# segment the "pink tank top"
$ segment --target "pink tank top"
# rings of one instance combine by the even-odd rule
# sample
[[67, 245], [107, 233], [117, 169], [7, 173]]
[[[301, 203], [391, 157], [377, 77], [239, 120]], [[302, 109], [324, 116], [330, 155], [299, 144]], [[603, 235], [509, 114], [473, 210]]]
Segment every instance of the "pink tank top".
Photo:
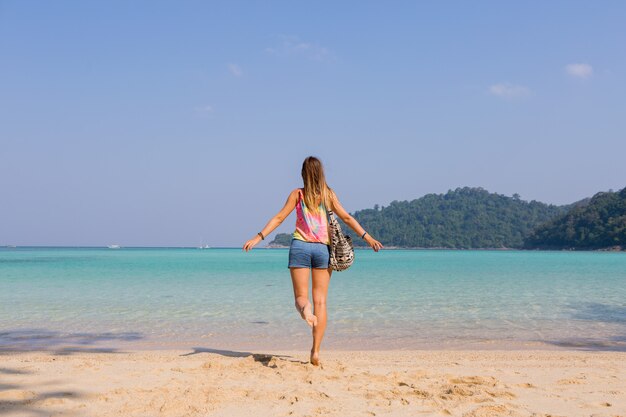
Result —
[[303, 198], [303, 192], [299, 188], [298, 199], [296, 206], [296, 229], [293, 234], [293, 238], [296, 239], [309, 242], [316, 242], [328, 245], [330, 244], [328, 233], [328, 226], [325, 208], [323, 204], [320, 204], [318, 212], [312, 212], [307, 208]]

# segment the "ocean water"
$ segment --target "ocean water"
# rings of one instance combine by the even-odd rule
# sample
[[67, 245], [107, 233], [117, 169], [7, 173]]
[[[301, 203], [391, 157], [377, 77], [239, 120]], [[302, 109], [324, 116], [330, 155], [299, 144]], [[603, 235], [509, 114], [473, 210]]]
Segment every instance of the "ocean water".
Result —
[[[310, 348], [310, 330], [295, 309], [287, 261], [288, 249], [255, 249], [248, 253], [235, 249], [121, 248], [0, 248], [0, 350], [67, 349], [195, 348], [251, 350], [266, 349], [297, 350]], [[626, 350], [626, 253], [584, 252], [393, 250], [357, 250], [355, 264], [349, 270], [332, 273], [328, 299], [328, 326], [322, 349], [563, 349]]]

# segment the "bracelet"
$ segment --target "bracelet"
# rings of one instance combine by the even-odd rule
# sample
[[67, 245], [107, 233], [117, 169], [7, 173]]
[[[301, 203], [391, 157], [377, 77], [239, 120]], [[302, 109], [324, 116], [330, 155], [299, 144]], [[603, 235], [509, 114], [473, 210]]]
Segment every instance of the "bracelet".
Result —
[[364, 232], [362, 236], [361, 235], [361, 239], [365, 239], [364, 238], [367, 233], [368, 232]]
[[262, 239], [263, 241], [265, 238], [261, 232], [258, 232], [258, 234]]

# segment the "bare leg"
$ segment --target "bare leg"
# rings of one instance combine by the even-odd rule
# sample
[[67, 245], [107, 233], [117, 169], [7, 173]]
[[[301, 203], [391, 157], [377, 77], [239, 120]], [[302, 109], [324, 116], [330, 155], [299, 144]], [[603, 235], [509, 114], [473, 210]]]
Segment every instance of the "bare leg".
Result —
[[308, 290], [309, 268], [298, 268], [292, 267], [290, 270], [294, 292], [295, 305], [302, 318], [312, 327], [317, 324], [317, 318], [313, 313], [311, 304], [308, 298]]
[[319, 353], [322, 340], [326, 329], [327, 319], [327, 313], [326, 302], [329, 283], [332, 272], [332, 268], [324, 269], [313, 268], [312, 271], [312, 287], [314, 310], [315, 315], [317, 318], [317, 323], [313, 328], [313, 345], [311, 351], [311, 363], [316, 366], [319, 365]]

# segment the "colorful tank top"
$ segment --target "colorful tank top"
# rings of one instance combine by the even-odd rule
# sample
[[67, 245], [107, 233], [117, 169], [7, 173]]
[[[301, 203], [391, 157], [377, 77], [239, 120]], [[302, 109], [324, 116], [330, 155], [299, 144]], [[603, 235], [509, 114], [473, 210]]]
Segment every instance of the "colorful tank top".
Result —
[[296, 205], [296, 229], [293, 234], [293, 238], [296, 239], [309, 242], [316, 242], [328, 245], [330, 244], [328, 233], [328, 225], [325, 208], [323, 204], [320, 204], [318, 212], [314, 213], [307, 208], [303, 197], [303, 193], [301, 189], [299, 189], [298, 198]]

